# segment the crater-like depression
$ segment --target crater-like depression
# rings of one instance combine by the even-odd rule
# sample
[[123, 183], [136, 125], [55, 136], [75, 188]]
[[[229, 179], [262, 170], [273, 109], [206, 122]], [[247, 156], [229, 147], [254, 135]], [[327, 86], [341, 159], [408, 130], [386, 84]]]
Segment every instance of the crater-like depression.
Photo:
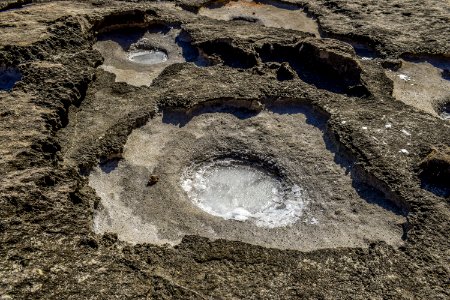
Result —
[[99, 36], [94, 48], [100, 52], [104, 58], [104, 62], [100, 67], [106, 71], [115, 74], [116, 78], [116, 82], [125, 82], [131, 85], [138, 86], [150, 86], [153, 80], [168, 66], [175, 63], [192, 62], [202, 66], [207, 64], [206, 60], [202, 60], [198, 50], [190, 45], [190, 39], [189, 35], [178, 28], [162, 25], [152, 25], [145, 29], [139, 28], [127, 28], [105, 32]]
[[191, 201], [201, 209], [210, 214], [227, 220], [250, 221], [261, 227], [280, 227], [295, 223], [301, 215], [304, 204], [299, 185], [287, 185], [277, 178], [260, 168], [246, 164], [241, 161], [227, 159], [205, 164], [199, 167], [186, 170], [182, 178], [182, 186]]
[[442, 59], [442, 60], [430, 58], [406, 58], [401, 60], [401, 66], [397, 71], [385, 70], [386, 75], [393, 81], [394, 85], [393, 95], [396, 99], [416, 108], [435, 116], [439, 116], [445, 119], [445, 115], [442, 114], [443, 103], [446, 103], [450, 97], [450, 81], [445, 76], [445, 71], [450, 69], [450, 61]]
[[268, 27], [272, 27], [297, 30], [312, 33], [317, 36], [320, 36], [317, 22], [306, 14], [299, 6], [291, 4], [268, 0], [261, 1], [243, 0], [233, 0], [231, 1], [216, 1], [205, 7], [200, 8], [199, 15], [206, 16], [215, 19], [229, 21], [243, 21], [261, 24]]
[[404, 212], [380, 192], [365, 183], [364, 178], [353, 170], [352, 160], [344, 159], [326, 133], [327, 116], [301, 101], [282, 100], [264, 103], [254, 100], [236, 100], [218, 99], [205, 102], [187, 110], [164, 110], [142, 127], [134, 130], [129, 136], [120, 160], [107, 161], [94, 168], [89, 176], [89, 182], [101, 200], [94, 217], [94, 231], [99, 234], [115, 232], [120, 239], [133, 243], [178, 244], [185, 235], [198, 235], [214, 239], [236, 240], [262, 246], [286, 249], [308, 250], [339, 247], [365, 247], [372, 242], [382, 240], [393, 246], [402, 246], [403, 225], [406, 221]]

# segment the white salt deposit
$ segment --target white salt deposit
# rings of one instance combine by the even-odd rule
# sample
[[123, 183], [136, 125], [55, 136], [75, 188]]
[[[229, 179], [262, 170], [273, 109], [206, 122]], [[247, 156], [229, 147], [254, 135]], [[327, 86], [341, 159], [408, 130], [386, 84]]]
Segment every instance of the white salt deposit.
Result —
[[406, 81], [410, 81], [411, 79], [411, 77], [407, 75], [403, 74], [399, 74], [398, 77], [403, 80]]
[[301, 188], [296, 185], [287, 187], [277, 179], [258, 169], [232, 160], [223, 160], [208, 164], [196, 169], [188, 169], [182, 177], [182, 187], [186, 192], [191, 201], [202, 210], [208, 213], [228, 220], [247, 221], [254, 222], [257, 226], [270, 228], [287, 226], [295, 223], [301, 216], [306, 203], [303, 197]]
[[168, 60], [168, 58], [167, 54], [162, 51], [156, 50], [137, 50], [128, 53], [128, 59], [133, 62], [146, 65], [150, 65], [155, 64], [162, 63]]
[[406, 135], [409, 136], [411, 136], [411, 133], [404, 129], [402, 129], [401, 132]]
[[311, 217], [310, 224], [312, 225], [316, 225], [320, 222], [315, 218], [313, 217], [312, 219]]

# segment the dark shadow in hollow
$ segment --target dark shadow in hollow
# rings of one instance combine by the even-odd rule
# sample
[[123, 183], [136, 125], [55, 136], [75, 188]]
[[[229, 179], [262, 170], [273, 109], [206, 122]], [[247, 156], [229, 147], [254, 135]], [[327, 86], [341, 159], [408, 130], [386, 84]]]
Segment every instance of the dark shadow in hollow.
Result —
[[101, 162], [99, 165], [100, 169], [105, 173], [108, 174], [115, 170], [117, 168], [120, 161], [120, 159], [109, 159], [111, 160], [106, 160]]
[[0, 90], [7, 91], [11, 91], [15, 84], [22, 79], [22, 75], [18, 69], [11, 67], [0, 67]]
[[272, 6], [282, 9], [287, 10], [293, 11], [297, 10], [301, 10], [302, 8], [297, 5], [288, 3], [280, 2], [282, 1], [264, 0], [254, 0], [254, 2]]
[[213, 9], [222, 7], [229, 3], [231, 0], [226, 1], [222, 1], [218, 0], [219, 1], [212, 1], [207, 5], [205, 6], [209, 9]]
[[334, 93], [345, 94], [349, 96], [364, 97], [370, 94], [366, 87], [362, 85], [360, 78], [361, 71], [355, 62], [347, 58], [340, 57], [329, 52], [327, 60], [320, 57], [320, 50], [313, 45], [305, 44], [300, 44], [288, 46], [273, 44], [266, 44], [257, 50], [260, 57], [263, 62], [287, 62], [296, 73], [302, 81], [315, 86], [320, 89], [324, 89]]
[[94, 24], [93, 29], [96, 32], [102, 33], [114, 31], [120, 28], [144, 28], [149, 26], [145, 24], [148, 16], [156, 17], [157, 16], [156, 12], [150, 9], [144, 11], [139, 9], [135, 9], [127, 10], [125, 7], [125, 10], [117, 11], [105, 16]]
[[239, 21], [258, 24], [263, 24], [261, 20], [259, 18], [243, 15], [236, 15], [231, 17], [231, 21]]
[[320, 112], [314, 111], [314, 108], [310, 105], [308, 105], [300, 101], [284, 100], [279, 100], [266, 105], [267, 110], [277, 114], [284, 115], [291, 115], [302, 114], [306, 116], [306, 123], [315, 126], [321, 130], [325, 130], [328, 118], [325, 114], [321, 114]]
[[143, 37], [147, 30], [140, 28], [126, 28], [99, 35], [97, 41], [112, 41], [118, 43], [126, 52], [130, 47], [131, 45], [135, 43]]
[[448, 80], [450, 81], [450, 69], [446, 69], [442, 71], [442, 75], [443, 79]]
[[351, 42], [347, 42], [354, 48], [355, 52], [359, 57], [366, 58], [374, 59], [378, 57], [377, 52], [371, 47], [365, 44]]
[[26, 6], [32, 4], [33, 1], [31, 0], [18, 0], [8, 3], [0, 4], [0, 12], [4, 12], [14, 10], [21, 9]]
[[367, 38], [368, 37], [354, 35], [350, 34], [349, 36], [344, 35], [328, 34], [324, 32], [321, 32], [321, 38], [329, 38], [341, 41], [350, 45], [358, 56], [373, 59], [379, 57], [379, 56], [374, 46], [374, 42]]
[[224, 65], [234, 68], [238, 68], [245, 69], [251, 68], [257, 65], [258, 61], [254, 53], [244, 51], [244, 50], [234, 45], [231, 40], [220, 40], [207, 41], [202, 43], [198, 45], [201, 50], [206, 54], [210, 56], [219, 56], [222, 61]]
[[241, 100], [241, 101], [221, 99], [219, 100], [213, 100], [202, 103], [188, 110], [178, 109], [163, 109], [163, 115], [162, 122], [166, 124], [171, 124], [180, 127], [184, 127], [193, 118], [202, 114], [213, 113], [222, 113], [231, 114], [240, 119], [247, 119], [256, 116], [259, 112], [251, 108], [251, 101]]
[[398, 207], [391, 201], [386, 198], [382, 192], [366, 183], [362, 181], [359, 181], [355, 173], [356, 172], [352, 172], [352, 177], [353, 181], [352, 185], [354, 189], [355, 189], [359, 196], [369, 203], [377, 205], [398, 215], [405, 216], [408, 214], [404, 210]]
[[421, 181], [421, 188], [430, 192], [439, 197], [446, 198], [450, 197], [450, 187], [448, 183], [437, 183], [432, 180], [427, 176], [423, 175], [419, 176], [419, 177]]
[[192, 39], [191, 37], [186, 31], [182, 30], [178, 35], [175, 40], [175, 42], [182, 50], [182, 54], [184, 58], [187, 62], [191, 62], [200, 67], [205, 67], [210, 65], [210, 63], [208, 59], [202, 55], [201, 54], [198, 48], [193, 46], [192, 43]]
[[449, 157], [450, 151], [445, 149], [432, 149], [428, 154], [421, 162], [418, 167], [417, 171], [419, 180], [421, 184], [421, 188], [426, 190], [434, 194], [439, 197], [448, 198], [450, 195], [450, 161]]
[[162, 25], [153, 25], [146, 28], [141, 28], [133, 27], [120, 29], [116, 30], [106, 33], [100, 34], [98, 37], [98, 41], [111, 41], [115, 42], [121, 46], [125, 51], [129, 50], [130, 46], [138, 41], [144, 37], [145, 33], [150, 32], [148, 33], [166, 34], [172, 29], [168, 26]]

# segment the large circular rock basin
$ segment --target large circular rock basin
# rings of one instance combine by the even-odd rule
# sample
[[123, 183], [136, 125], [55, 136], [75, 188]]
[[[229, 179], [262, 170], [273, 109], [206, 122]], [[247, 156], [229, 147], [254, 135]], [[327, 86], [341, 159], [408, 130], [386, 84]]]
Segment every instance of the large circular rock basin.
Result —
[[125, 146], [122, 160], [113, 165], [104, 164], [93, 170], [89, 178], [90, 184], [101, 198], [101, 207], [96, 211], [94, 228], [97, 233], [114, 232], [123, 240], [135, 243], [178, 244], [185, 235], [198, 235], [216, 239], [238, 240], [254, 244], [285, 249], [311, 250], [321, 248], [367, 246], [371, 241], [382, 240], [394, 246], [402, 245], [402, 224], [406, 219], [380, 192], [353, 179], [349, 172], [350, 165], [345, 162], [338, 163], [331, 144], [324, 140], [325, 119], [308, 106], [293, 104], [274, 105], [258, 113], [234, 107], [227, 107], [219, 102], [185, 112], [166, 112], [151, 119], [148, 124], [132, 132]]

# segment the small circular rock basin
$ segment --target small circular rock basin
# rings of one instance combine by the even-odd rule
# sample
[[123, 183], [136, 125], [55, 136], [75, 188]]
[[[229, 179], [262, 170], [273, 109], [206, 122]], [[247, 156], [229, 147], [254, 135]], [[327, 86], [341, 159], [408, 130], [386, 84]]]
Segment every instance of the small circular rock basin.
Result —
[[275, 177], [259, 168], [251, 166], [239, 161], [229, 159], [209, 163], [195, 169], [188, 169], [182, 177], [182, 187], [192, 202], [198, 207], [209, 214], [229, 220], [247, 221], [254, 222], [257, 226], [270, 228], [286, 226], [295, 223], [302, 214], [304, 204], [301, 193], [301, 189], [296, 185], [288, 186]]
[[208, 63], [204, 59], [200, 60], [199, 53], [197, 49], [190, 44], [190, 37], [179, 28], [155, 25], [145, 29], [137, 28], [131, 28], [127, 30], [117, 30], [105, 33], [99, 36], [94, 48], [102, 54], [104, 61], [100, 68], [115, 75], [115, 82], [125, 82], [130, 85], [139, 86], [150, 86], [155, 78], [157, 78], [164, 69], [172, 64], [179, 63], [192, 62], [198, 65], [205, 65]]
[[135, 50], [137, 51], [132, 51], [128, 53], [127, 58], [132, 62], [141, 64], [146, 65], [151, 65], [165, 62], [169, 59], [166, 53], [162, 51], [158, 50]]

